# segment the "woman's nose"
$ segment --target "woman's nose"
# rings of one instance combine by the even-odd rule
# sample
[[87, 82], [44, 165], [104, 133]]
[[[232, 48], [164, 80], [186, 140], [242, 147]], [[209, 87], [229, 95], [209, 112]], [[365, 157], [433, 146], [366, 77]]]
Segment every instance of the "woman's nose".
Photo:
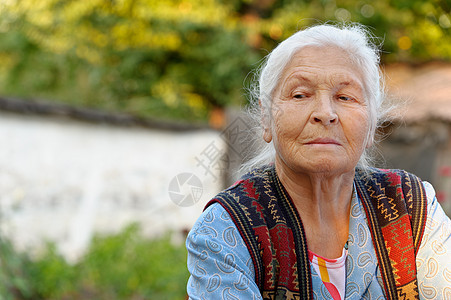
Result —
[[316, 100], [316, 104], [312, 113], [311, 117], [311, 121], [314, 123], [321, 123], [321, 124], [326, 126], [334, 124], [338, 122], [338, 116], [335, 111], [333, 104], [330, 98], [326, 97], [322, 96], [324, 97], [318, 98]]

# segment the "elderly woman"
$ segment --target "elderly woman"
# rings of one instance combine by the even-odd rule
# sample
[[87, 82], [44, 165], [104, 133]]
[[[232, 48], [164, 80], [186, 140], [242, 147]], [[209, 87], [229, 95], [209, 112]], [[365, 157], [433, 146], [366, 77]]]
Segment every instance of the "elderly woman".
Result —
[[266, 143], [248, 164], [252, 169], [240, 180], [211, 200], [187, 237], [188, 265], [191, 276], [188, 283], [188, 293], [191, 299], [414, 299], [422, 298], [451, 299], [451, 222], [438, 203], [431, 185], [404, 171], [375, 169], [368, 166], [367, 150], [372, 146], [381, 111], [382, 97], [378, 50], [370, 42], [364, 29], [360, 26], [339, 27], [330, 25], [319, 25], [296, 33], [283, 42], [269, 54], [259, 76], [256, 104], [259, 108], [263, 139]]

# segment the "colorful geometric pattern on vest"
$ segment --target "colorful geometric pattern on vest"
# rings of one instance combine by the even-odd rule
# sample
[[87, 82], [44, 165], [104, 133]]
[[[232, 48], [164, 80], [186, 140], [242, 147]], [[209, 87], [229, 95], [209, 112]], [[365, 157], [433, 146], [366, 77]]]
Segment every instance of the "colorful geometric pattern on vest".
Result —
[[416, 256], [423, 234], [426, 220], [427, 200], [425, 191], [421, 180], [413, 175], [401, 170], [386, 170], [372, 169], [371, 175], [367, 176], [363, 172], [357, 171], [355, 182], [358, 194], [365, 210], [378, 260], [384, 284], [384, 288], [388, 299], [419, 299], [416, 264]]
[[[242, 179], [210, 201], [207, 206], [216, 202], [222, 205], [229, 214], [239, 231], [248, 249], [254, 265], [256, 282], [264, 299], [313, 299], [311, 272], [304, 229], [302, 222], [294, 205], [280, 181], [272, 165], [249, 172]], [[406, 242], [398, 237], [401, 229], [409, 233], [411, 215], [414, 226], [414, 233], [410, 235], [410, 243], [416, 250], [420, 243], [426, 214], [424, 205], [416, 202], [417, 194], [426, 203], [421, 182], [410, 174], [405, 173], [409, 181], [398, 172], [374, 169], [369, 176], [357, 171], [355, 182], [366, 211], [381, 270], [388, 299], [415, 299], [410, 297], [411, 279], [416, 276], [415, 257], [410, 254], [410, 245], [405, 247]], [[400, 262], [411, 266], [406, 272]], [[404, 270], [393, 269], [391, 259], [394, 266]], [[380, 218], [388, 220], [384, 224]], [[400, 291], [396, 285], [402, 285]]]
[[255, 282], [259, 286], [263, 299], [312, 299], [311, 275], [305, 233], [299, 216], [293, 204], [287, 198], [283, 187], [278, 180], [273, 167], [269, 167], [252, 171], [228, 189], [222, 192], [209, 202], [207, 206], [216, 202], [220, 203], [229, 214], [236, 225], [248, 249], [254, 264], [255, 276]]

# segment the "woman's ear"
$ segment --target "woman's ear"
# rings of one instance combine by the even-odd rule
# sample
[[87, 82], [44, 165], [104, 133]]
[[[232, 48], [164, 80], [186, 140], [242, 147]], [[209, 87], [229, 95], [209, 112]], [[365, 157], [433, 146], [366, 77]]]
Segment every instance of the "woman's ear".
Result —
[[268, 108], [263, 106], [261, 100], [259, 100], [259, 104], [262, 118], [261, 117], [261, 122], [263, 129], [263, 139], [268, 143], [270, 143], [272, 140], [272, 135], [270, 127], [270, 119], [269, 121], [270, 116], [269, 112], [267, 110]]
[[264, 127], [263, 138], [267, 143], [270, 143], [272, 140], [272, 135], [270, 129], [268, 127]]

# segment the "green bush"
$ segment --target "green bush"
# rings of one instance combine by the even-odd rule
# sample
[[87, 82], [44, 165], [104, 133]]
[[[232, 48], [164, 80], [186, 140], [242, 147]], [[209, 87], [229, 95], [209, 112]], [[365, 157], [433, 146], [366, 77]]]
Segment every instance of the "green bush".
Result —
[[33, 291], [30, 280], [30, 276], [28, 273], [28, 267], [31, 263], [27, 255], [15, 252], [10, 242], [1, 238], [0, 239], [0, 295], [1, 299], [9, 300], [12, 299], [31, 299]]
[[150, 240], [143, 237], [140, 233], [138, 226], [134, 225], [128, 227], [118, 234], [109, 236], [95, 236], [89, 249], [79, 262], [72, 265], [66, 262], [64, 258], [57, 253], [54, 245], [49, 244], [44, 253], [37, 258], [31, 259], [27, 254], [16, 252], [8, 241], [2, 241], [1, 245], [0, 286], [1, 299], [134, 299], [185, 299], [188, 274], [186, 266], [186, 251], [183, 245], [175, 245], [171, 243], [169, 235], [156, 239]]

